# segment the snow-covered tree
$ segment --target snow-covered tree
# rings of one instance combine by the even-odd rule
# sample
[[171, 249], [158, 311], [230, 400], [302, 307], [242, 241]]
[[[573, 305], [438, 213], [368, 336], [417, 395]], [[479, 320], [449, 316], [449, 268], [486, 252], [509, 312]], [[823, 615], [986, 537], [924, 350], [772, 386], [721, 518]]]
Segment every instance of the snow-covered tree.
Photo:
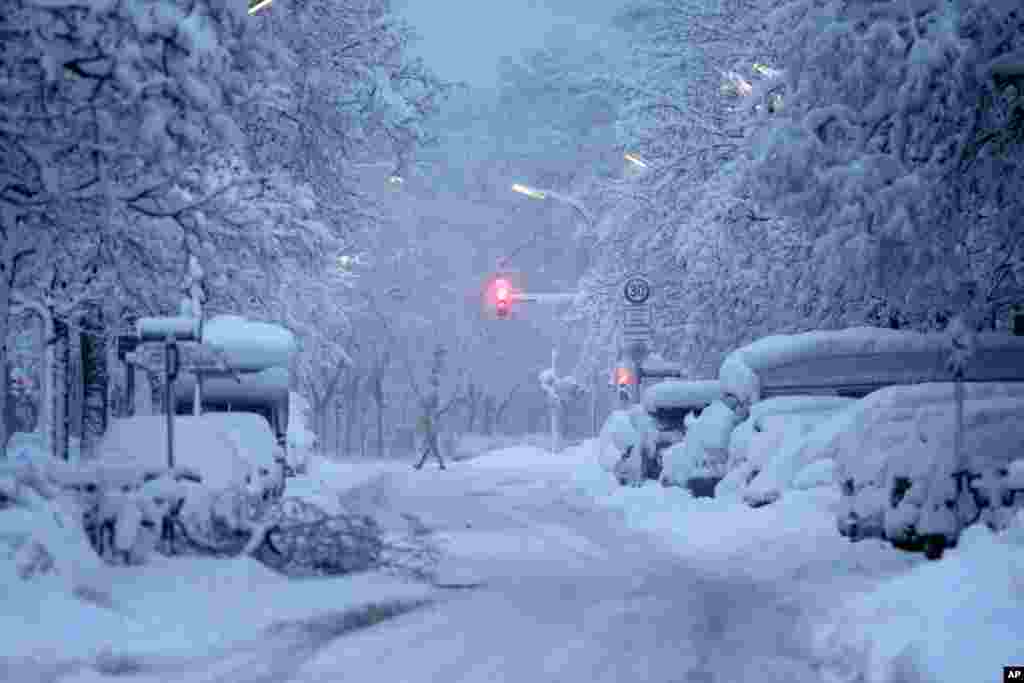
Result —
[[552, 453], [560, 452], [565, 429], [564, 421], [566, 408], [569, 402], [580, 397], [583, 392], [582, 388], [573, 376], [559, 376], [558, 371], [558, 349], [554, 348], [551, 354], [551, 366], [545, 369], [539, 374], [538, 379], [547, 399], [549, 408]]
[[758, 24], [769, 3], [758, 0], [722, 0], [710, 3], [653, 0], [631, 4], [620, 15], [617, 22], [633, 34], [633, 63], [619, 83], [627, 102], [618, 121], [620, 144], [643, 163], [621, 179], [603, 183], [607, 200], [587, 234], [595, 257], [580, 284], [582, 295], [579, 316], [587, 331], [588, 365], [610, 367], [607, 349], [615, 347], [621, 324], [621, 286], [627, 274], [642, 270], [653, 283], [656, 295], [655, 350], [683, 363], [685, 373], [697, 379], [714, 373], [723, 351], [766, 332], [794, 324], [785, 311], [793, 308], [787, 285], [800, 272], [791, 266], [800, 260], [799, 241], [780, 220], [758, 213], [750, 202], [749, 191], [740, 181], [749, 134], [770, 111], [752, 109], [775, 79], [774, 46], [762, 38]]
[[1024, 48], [1020, 3], [974, 0], [909, 2], [895, 1], [864, 3], [791, 1], [774, 17], [774, 38], [783, 56], [779, 90], [785, 103], [755, 147], [754, 162], [747, 177], [752, 191], [765, 207], [794, 221], [811, 248], [808, 255], [818, 280], [814, 295], [822, 305], [842, 304], [846, 321], [861, 320], [881, 304], [916, 326], [933, 324], [964, 280], [978, 283], [977, 311], [991, 321], [1021, 294], [1022, 238], [1019, 221], [1024, 200], [1024, 100], [1021, 95]]
[[[144, 217], [164, 218], [182, 210], [182, 174], [215, 146], [242, 142], [228, 109], [232, 103], [250, 96], [262, 83], [261, 73], [269, 64], [270, 52], [251, 36], [244, 6], [218, 0], [183, 3], [172, 0], [148, 0], [136, 3], [54, 1], [39, 3], [18, 0], [7, 4], [0, 20], [4, 49], [0, 65], [0, 159], [0, 201], [5, 260], [5, 290], [0, 297], [0, 339], [6, 339], [12, 288], [17, 285], [17, 268], [28, 254], [48, 263], [47, 245], [62, 240], [70, 230], [102, 244], [101, 235], [116, 236], [107, 243], [111, 253], [137, 252], [143, 261], [151, 258], [154, 236], [164, 240], [160, 227]], [[142, 239], [122, 239], [124, 225], [134, 224]], [[203, 188], [202, 193], [219, 193], [218, 189]]]

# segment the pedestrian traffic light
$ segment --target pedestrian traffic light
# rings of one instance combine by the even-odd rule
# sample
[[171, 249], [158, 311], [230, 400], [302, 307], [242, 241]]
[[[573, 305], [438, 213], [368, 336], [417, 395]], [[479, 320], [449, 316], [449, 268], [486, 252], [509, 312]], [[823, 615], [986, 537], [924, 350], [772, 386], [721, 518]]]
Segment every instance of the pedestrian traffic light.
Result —
[[511, 287], [509, 281], [500, 277], [494, 284], [494, 290], [496, 313], [499, 318], [505, 318], [509, 315], [511, 300]]

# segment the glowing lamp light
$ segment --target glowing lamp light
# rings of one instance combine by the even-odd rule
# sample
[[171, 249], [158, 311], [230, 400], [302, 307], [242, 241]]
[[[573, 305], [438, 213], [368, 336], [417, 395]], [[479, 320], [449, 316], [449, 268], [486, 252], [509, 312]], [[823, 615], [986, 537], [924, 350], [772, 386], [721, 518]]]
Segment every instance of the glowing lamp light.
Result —
[[273, 0], [249, 0], [248, 7], [248, 14], [252, 15], [256, 13], [262, 9], [272, 4]]
[[626, 153], [624, 156], [625, 160], [641, 168], [649, 168], [648, 164], [640, 157], [633, 153]]
[[528, 186], [517, 183], [512, 185], [512, 191], [537, 199], [545, 199], [546, 195], [544, 192]]
[[506, 318], [509, 314], [511, 299], [511, 288], [509, 282], [504, 279], [497, 279], [494, 283], [494, 291], [496, 312], [499, 318]]
[[616, 369], [615, 378], [616, 376], [616, 383], [619, 387], [635, 384], [633, 374], [628, 367], [621, 366]]

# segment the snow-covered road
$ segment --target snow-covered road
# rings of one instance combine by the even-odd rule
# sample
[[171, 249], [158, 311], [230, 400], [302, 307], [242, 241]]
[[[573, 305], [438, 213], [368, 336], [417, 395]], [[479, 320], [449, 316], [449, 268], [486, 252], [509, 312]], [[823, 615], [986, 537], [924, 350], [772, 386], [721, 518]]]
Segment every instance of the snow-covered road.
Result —
[[397, 472], [373, 479], [349, 493], [345, 502], [388, 521], [414, 515], [440, 539], [446, 552], [438, 580], [443, 584], [480, 586], [470, 589], [449, 591], [435, 603], [369, 629], [340, 638], [322, 648], [294, 674], [293, 681], [318, 682], [356, 680], [473, 682], [496, 681], [534, 681], [787, 682], [818, 681], [802, 648], [801, 607], [791, 595], [741, 577], [740, 571], [724, 575], [689, 565], [652, 538], [627, 529], [615, 513], [597, 506], [571, 483], [571, 464], [521, 469], [503, 467], [500, 460], [480, 459], [445, 471]]
[[815, 591], [794, 592], [793, 585], [755, 578], [734, 562], [701, 562], [674, 552], [657, 537], [629, 529], [619, 512], [597, 503], [576, 480], [582, 455], [561, 457], [520, 451], [503, 458], [498, 454], [436, 470], [417, 471], [391, 463], [330, 465], [304, 484], [323, 500], [339, 492], [345, 508], [371, 514], [387, 528], [407, 531], [411, 520], [444, 550], [435, 587], [414, 586], [399, 579], [370, 575], [287, 582], [250, 560], [160, 559], [117, 580], [115, 612], [132, 615], [130, 632], [121, 625], [108, 626], [106, 653], [96, 656], [96, 646], [81, 642], [77, 658], [39, 659], [30, 668], [9, 659], [7, 672], [24, 681], [151, 683], [173, 681], [196, 683], [335, 683], [366, 680], [404, 682], [579, 681], [793, 683], [822, 680], [813, 667], [806, 620], [817, 608]]

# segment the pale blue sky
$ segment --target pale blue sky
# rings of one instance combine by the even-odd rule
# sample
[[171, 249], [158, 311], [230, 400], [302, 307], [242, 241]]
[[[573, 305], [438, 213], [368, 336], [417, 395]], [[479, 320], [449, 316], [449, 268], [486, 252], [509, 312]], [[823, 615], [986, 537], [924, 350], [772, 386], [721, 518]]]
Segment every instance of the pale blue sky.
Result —
[[423, 37], [416, 50], [441, 77], [450, 80], [464, 80], [475, 86], [488, 87], [495, 83], [497, 63], [502, 56], [516, 56], [522, 49], [542, 46], [550, 33], [571, 27], [581, 39], [594, 38], [597, 49], [597, 31], [607, 23], [618, 8], [626, 4], [626, 0], [397, 0], [395, 6]]

